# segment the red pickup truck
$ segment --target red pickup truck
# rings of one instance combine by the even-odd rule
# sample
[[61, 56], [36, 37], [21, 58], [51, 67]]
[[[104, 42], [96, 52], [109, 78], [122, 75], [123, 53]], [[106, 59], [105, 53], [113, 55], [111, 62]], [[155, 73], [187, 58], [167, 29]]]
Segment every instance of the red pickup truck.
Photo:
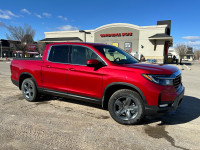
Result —
[[154, 113], [165, 112], [176, 109], [182, 100], [184, 93], [184, 88], [181, 81], [181, 71], [176, 67], [168, 65], [156, 65], [140, 63], [130, 55], [122, 50], [114, 46], [94, 43], [69, 43], [60, 43], [48, 44], [46, 47], [42, 58], [32, 59], [25, 58], [19, 59], [14, 59], [11, 63], [11, 79], [14, 84], [18, 86], [26, 100], [32, 102], [37, 101], [40, 94], [51, 94], [56, 96], [67, 97], [88, 101], [95, 103], [101, 104], [103, 108], [108, 108], [110, 114], [115, 121], [122, 124], [136, 124], [141, 121], [144, 116], [154, 114]]

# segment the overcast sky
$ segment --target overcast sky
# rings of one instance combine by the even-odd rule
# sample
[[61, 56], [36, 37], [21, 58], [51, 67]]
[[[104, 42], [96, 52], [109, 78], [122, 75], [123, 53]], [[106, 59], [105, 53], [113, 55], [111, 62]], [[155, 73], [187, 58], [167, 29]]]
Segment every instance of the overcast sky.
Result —
[[75, 0], [71, 1], [65, 0], [50, 0], [46, 1], [38, 0], [29, 1], [25, 0], [7, 0], [0, 3], [0, 39], [5, 39], [8, 32], [6, 28], [7, 25], [17, 26], [25, 24], [28, 24], [32, 26], [32, 28], [36, 30], [35, 40], [40, 40], [44, 38], [44, 32], [64, 30], [73, 30], [82, 29], [80, 30], [94, 29], [98, 27], [106, 24], [115, 23], [130, 23], [136, 25], [143, 26], [156, 25], [158, 20], [172, 20], [172, 28], [171, 35], [173, 36], [175, 44], [179, 43], [183, 43], [188, 44], [195, 47], [200, 48], [200, 0], [130, 0]]

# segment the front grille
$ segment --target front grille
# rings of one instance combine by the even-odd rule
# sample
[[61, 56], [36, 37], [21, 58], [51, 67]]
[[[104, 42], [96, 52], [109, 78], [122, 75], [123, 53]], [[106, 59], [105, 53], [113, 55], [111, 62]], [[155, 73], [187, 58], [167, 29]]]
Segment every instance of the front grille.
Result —
[[176, 77], [173, 81], [173, 84], [176, 90], [178, 89], [181, 84], [181, 74], [177, 76]]

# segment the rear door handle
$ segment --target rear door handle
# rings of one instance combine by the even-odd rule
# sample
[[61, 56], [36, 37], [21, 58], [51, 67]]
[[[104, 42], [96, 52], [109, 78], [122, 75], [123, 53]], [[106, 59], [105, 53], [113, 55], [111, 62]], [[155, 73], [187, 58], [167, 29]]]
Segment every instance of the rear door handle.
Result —
[[75, 71], [75, 69], [73, 68], [69, 68], [70, 71]]

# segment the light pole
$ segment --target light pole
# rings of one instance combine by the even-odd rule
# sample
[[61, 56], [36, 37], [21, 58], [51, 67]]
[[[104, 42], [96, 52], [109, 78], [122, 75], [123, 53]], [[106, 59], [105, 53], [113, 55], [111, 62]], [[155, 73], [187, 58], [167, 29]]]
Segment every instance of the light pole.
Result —
[[84, 34], [84, 42], [86, 42], [86, 34], [91, 34], [91, 32], [87, 32], [84, 30], [79, 30], [79, 32], [83, 32]]
[[0, 41], [1, 45], [1, 60], [2, 58], [2, 41]]

